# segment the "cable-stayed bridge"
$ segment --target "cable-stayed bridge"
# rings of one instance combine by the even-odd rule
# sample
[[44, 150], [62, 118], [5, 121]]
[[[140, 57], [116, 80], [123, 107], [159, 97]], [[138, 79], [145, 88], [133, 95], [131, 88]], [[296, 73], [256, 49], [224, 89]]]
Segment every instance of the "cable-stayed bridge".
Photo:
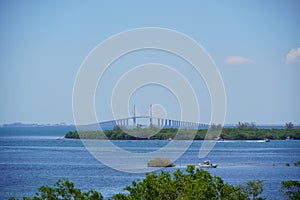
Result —
[[113, 129], [118, 126], [120, 127], [124, 127], [129, 129], [138, 127], [141, 128], [153, 127], [164, 128], [172, 128], [197, 129], [201, 129], [208, 128], [208, 124], [206, 124], [198, 122], [193, 122], [177, 120], [164, 118], [160, 117], [156, 117], [152, 116], [152, 105], [150, 105], [150, 111], [149, 115], [136, 115], [135, 106], [134, 107], [134, 112], [133, 116], [125, 118], [117, 119], [108, 121], [100, 122], [99, 125], [100, 125], [102, 130], [109, 130]]

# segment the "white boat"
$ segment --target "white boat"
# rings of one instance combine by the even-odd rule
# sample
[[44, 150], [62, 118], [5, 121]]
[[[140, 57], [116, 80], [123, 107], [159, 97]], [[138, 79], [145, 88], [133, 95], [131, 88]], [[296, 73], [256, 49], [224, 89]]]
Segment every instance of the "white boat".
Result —
[[215, 168], [219, 165], [215, 164], [210, 163], [210, 161], [209, 160], [205, 160], [202, 164], [200, 163], [197, 165], [201, 168]]
[[259, 140], [256, 142], [270, 142], [271, 140], [267, 138], [263, 139], [265, 140]]

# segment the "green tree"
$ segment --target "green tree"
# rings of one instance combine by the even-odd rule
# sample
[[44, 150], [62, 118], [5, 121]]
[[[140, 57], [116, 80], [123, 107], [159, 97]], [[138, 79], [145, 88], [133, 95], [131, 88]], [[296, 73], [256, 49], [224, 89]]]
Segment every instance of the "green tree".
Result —
[[294, 128], [294, 124], [291, 122], [287, 123], [286, 124], [286, 129], [293, 129]]
[[160, 174], [152, 173], [147, 173], [145, 178], [142, 182], [133, 181], [132, 186], [128, 186], [124, 188], [130, 194], [118, 194], [113, 197], [113, 199], [118, 200], [150, 199], [166, 199], [170, 200], [181, 199], [196, 199], [202, 200], [210, 199], [214, 200], [221, 199], [235, 199], [239, 200], [248, 199], [248, 194], [242, 192], [242, 187], [238, 186], [233, 186], [226, 183], [219, 177], [211, 176], [209, 172], [199, 168], [195, 170], [195, 166], [188, 166], [185, 173], [177, 169], [172, 176], [169, 172], [165, 171], [160, 172]]
[[79, 135], [77, 131], [71, 132], [73, 131], [69, 131], [65, 136], [65, 138], [72, 138], [79, 139]]
[[[131, 186], [123, 188], [129, 192], [125, 194], [120, 193], [113, 196], [112, 199], [117, 200], [127, 200], [146, 199], [161, 200], [165, 199], [170, 200], [194, 200], [205, 200], [209, 199], [216, 200], [248, 200], [250, 196], [254, 199], [264, 199], [257, 196], [262, 193], [263, 186], [263, 181], [249, 181], [246, 186], [234, 186], [224, 182], [220, 177], [210, 175], [210, 173], [202, 169], [196, 168], [190, 164], [187, 168], [185, 173], [178, 169], [172, 174], [167, 171], [161, 171], [159, 174], [155, 173], [147, 173], [146, 178], [141, 181], [133, 181]], [[40, 187], [38, 191], [32, 199], [28, 197], [23, 197], [23, 200], [103, 200], [102, 194], [94, 190], [83, 192], [79, 189], [74, 187], [74, 184], [67, 179], [62, 180], [58, 180], [53, 187], [45, 186]], [[284, 182], [284, 188], [287, 189], [288, 194], [291, 199], [299, 199], [299, 182]], [[17, 200], [13, 196], [10, 200]]]
[[[68, 179], [62, 179], [64, 180], [59, 180], [55, 183], [54, 187], [46, 186], [41, 186], [38, 191], [32, 199], [33, 200], [69, 200], [73, 199], [80, 200], [103, 200], [103, 196], [98, 192], [94, 190], [90, 190], [86, 192], [83, 192], [79, 189], [74, 187], [74, 183], [69, 181]], [[27, 197], [23, 197], [23, 200], [31, 200], [31, 198]], [[13, 197], [8, 200], [15, 200], [17, 199]]]
[[289, 198], [291, 200], [299, 200], [300, 198], [300, 182], [298, 181], [292, 180], [288, 180], [290, 181], [282, 181], [282, 191], [284, 192], [285, 196]]
[[257, 128], [255, 123], [254, 122], [248, 123], [250, 122], [246, 122], [244, 123], [238, 122], [237, 127], [239, 129], [256, 129]]
[[244, 192], [248, 194], [250, 196], [251, 196], [253, 200], [256, 200], [263, 199], [263, 198], [257, 196], [260, 195], [262, 193], [263, 189], [263, 181], [261, 180], [257, 180], [259, 181], [249, 181], [245, 184], [247, 185], [243, 187]]

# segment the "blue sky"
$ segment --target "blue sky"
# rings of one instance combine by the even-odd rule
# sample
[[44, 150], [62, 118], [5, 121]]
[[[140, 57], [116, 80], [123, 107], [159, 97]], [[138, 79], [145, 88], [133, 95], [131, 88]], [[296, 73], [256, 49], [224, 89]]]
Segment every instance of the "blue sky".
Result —
[[[73, 123], [72, 108], [72, 94], [74, 81], [81, 64], [90, 51], [99, 43], [109, 37], [122, 31], [134, 28], [149, 27], [162, 27], [176, 30], [190, 36], [203, 46], [215, 62], [222, 76], [225, 85], [227, 97], [227, 106], [226, 123], [236, 123], [240, 121], [251, 121], [263, 124], [273, 124], [289, 122], [300, 123], [300, 95], [299, 91], [300, 81], [300, 11], [300, 2], [296, 0], [278, 1], [152, 1], [145, 2], [137, 1], [41, 1], [4, 1], [0, 2], [0, 89], [1, 93], [0, 106], [0, 124], [19, 121], [26, 123], [55, 123], [62, 122]], [[96, 93], [98, 119], [105, 120], [111, 118], [108, 101], [108, 96], [114, 77], [107, 77], [107, 82], [102, 86], [107, 93]], [[154, 98], [149, 92], [147, 96], [137, 92], [131, 103], [139, 105], [141, 113], [146, 112], [148, 103], [161, 101], [162, 104], [172, 101], [172, 95], [157, 90], [164, 99]], [[141, 56], [137, 55], [120, 60], [120, 64], [129, 65], [163, 59], [155, 52], [147, 52]], [[203, 99], [200, 106], [203, 122], [208, 122], [210, 117], [209, 98], [204, 86], [197, 88], [199, 97]], [[169, 116], [176, 119], [176, 100], [172, 107], [168, 108]], [[171, 58], [170, 64], [179, 65], [175, 58]], [[164, 55], [163, 61], [169, 62], [169, 55]], [[118, 76], [118, 65], [112, 73]], [[187, 76], [192, 76], [190, 72], [183, 71]]]

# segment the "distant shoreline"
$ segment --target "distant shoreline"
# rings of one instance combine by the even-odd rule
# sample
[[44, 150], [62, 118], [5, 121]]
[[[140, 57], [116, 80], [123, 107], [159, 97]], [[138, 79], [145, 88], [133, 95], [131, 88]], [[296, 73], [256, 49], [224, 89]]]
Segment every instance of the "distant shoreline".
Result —
[[[0, 124], [0, 128], [9, 128], [28, 127], [32, 128], [36, 127], [76, 127], [76, 125], [72, 124], [68, 124], [63, 122], [59, 123], [51, 124], [29, 123], [16, 122], [12, 123]], [[286, 129], [286, 125], [282, 124], [257, 124], [255, 125], [257, 129]], [[236, 128], [237, 125], [235, 124], [224, 124], [223, 128]], [[295, 130], [296, 129], [300, 128], [300, 124], [296, 123], [294, 126]], [[95, 125], [97, 124], [92, 124]], [[88, 126], [90, 125], [85, 125]]]
[[144, 129], [137, 129], [125, 130], [119, 129], [100, 131], [71, 131], [65, 134], [65, 138], [70, 139], [97, 139], [102, 140], [106, 139], [113, 140], [174, 140], [172, 139], [181, 140], [216, 140], [220, 141], [227, 140], [263, 140], [267, 139], [272, 140], [300, 140], [300, 128], [288, 129], [269, 129], [247, 128], [223, 128], [220, 136], [217, 130], [213, 130], [210, 135], [206, 135], [208, 129], [193, 130], [185, 129], [181, 129], [179, 134], [177, 135], [178, 129], [170, 129], [146, 128]]

